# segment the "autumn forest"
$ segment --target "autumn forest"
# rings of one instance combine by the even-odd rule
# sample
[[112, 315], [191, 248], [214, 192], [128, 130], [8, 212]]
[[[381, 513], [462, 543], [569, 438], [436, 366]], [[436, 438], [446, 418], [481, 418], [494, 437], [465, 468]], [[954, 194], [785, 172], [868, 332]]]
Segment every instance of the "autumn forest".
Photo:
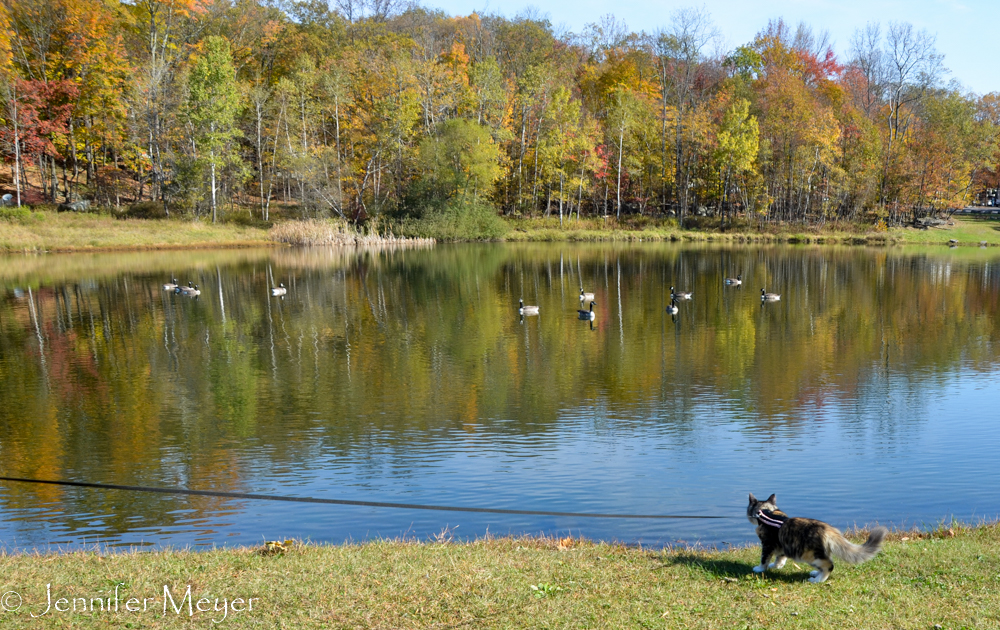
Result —
[[1000, 94], [973, 95], [950, 76], [933, 36], [906, 23], [860, 24], [843, 57], [835, 55], [826, 34], [809, 26], [770, 21], [752, 41], [725, 51], [709, 14], [703, 9], [678, 9], [666, 25], [636, 33], [609, 16], [577, 33], [561, 32], [531, 10], [513, 17], [481, 14], [453, 18], [434, 8], [392, 0], [300, 0], [5, 0], [0, 6], [0, 140], [11, 203], [38, 205], [87, 200], [95, 206], [212, 219], [237, 214], [266, 222], [274, 216], [342, 218], [379, 224], [456, 212], [519, 217], [644, 216], [741, 221], [858, 222], [882, 227], [969, 203], [979, 189], [995, 187], [1000, 139]]

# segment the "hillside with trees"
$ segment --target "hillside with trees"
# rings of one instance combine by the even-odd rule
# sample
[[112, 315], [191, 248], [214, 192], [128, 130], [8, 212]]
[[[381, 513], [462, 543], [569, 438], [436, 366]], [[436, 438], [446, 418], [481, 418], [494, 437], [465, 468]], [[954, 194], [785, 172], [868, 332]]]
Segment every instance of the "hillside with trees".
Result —
[[680, 9], [660, 29], [634, 33], [610, 16], [578, 33], [558, 33], [549, 21], [534, 14], [449, 16], [432, 8], [390, 0], [293, 1], [243, 0], [5, 0], [0, 9], [0, 142], [13, 204], [36, 204], [88, 200], [95, 206], [132, 210], [136, 216], [187, 216], [213, 221], [230, 214], [268, 222], [274, 213], [303, 218], [336, 217], [379, 224], [444, 216], [517, 217], [645, 216], [748, 224], [844, 221], [886, 227], [968, 203], [977, 190], [997, 185], [1000, 94], [971, 94], [950, 78], [932, 36], [905, 23], [869, 24], [858, 29], [844, 58], [837, 58], [824, 33], [778, 21], [767, 24], [751, 42], [723, 51], [709, 14], [699, 9]]

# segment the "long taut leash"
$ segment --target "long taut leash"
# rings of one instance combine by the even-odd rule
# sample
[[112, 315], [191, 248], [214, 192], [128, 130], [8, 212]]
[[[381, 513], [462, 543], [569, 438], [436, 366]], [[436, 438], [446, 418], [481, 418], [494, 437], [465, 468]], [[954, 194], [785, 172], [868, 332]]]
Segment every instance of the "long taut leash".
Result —
[[52, 485], [107, 490], [116, 490], [176, 495], [203, 496], [264, 501], [276, 501], [403, 509], [518, 515], [549, 516], [584, 518], [629, 519], [721, 519], [738, 518], [733, 516], [674, 514], [633, 514], [589, 513], [454, 506], [401, 503], [378, 501], [351, 500], [326, 498], [202, 490], [183, 488], [155, 487], [109, 484], [63, 480], [49, 480], [0, 476], [0, 482], [9, 482]]

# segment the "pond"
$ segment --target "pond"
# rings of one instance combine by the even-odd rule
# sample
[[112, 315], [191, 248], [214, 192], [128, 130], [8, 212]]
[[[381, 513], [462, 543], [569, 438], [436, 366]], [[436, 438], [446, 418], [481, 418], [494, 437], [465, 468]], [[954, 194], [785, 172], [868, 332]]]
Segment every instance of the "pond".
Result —
[[[0, 268], [0, 476], [357, 501], [572, 513], [723, 516], [718, 519], [622, 519], [419, 510], [0, 482], [0, 540], [6, 549], [91, 546], [212, 546], [291, 538], [336, 543], [384, 537], [475, 537], [490, 534], [570, 534], [646, 545], [743, 543], [756, 538], [743, 515], [748, 492], [776, 495], [784, 510], [846, 528], [868, 524], [931, 527], [953, 518], [968, 522], [1000, 516], [1000, 473], [994, 462], [1000, 442], [1000, 256], [992, 249], [937, 250], [659, 244], [469, 244], [406, 249], [284, 249], [3, 257]], [[595, 293], [595, 320], [578, 318], [580, 288]], [[171, 277], [200, 286], [197, 298], [162, 290]], [[669, 314], [670, 287], [694, 293]], [[760, 288], [782, 294], [780, 301], [761, 303]], [[541, 313], [519, 318], [521, 298]], [[288, 295], [270, 295], [280, 281]], [[742, 286], [723, 283], [739, 273]]]

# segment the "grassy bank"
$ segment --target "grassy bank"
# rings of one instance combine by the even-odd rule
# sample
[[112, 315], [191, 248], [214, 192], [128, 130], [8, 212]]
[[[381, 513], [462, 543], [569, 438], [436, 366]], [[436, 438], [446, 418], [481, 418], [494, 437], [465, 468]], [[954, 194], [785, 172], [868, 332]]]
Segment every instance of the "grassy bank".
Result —
[[[932, 534], [894, 534], [878, 558], [860, 566], [839, 565], [829, 581], [818, 586], [807, 582], [807, 567], [792, 564], [762, 577], [750, 572], [759, 552], [757, 547], [721, 551], [655, 550], [578, 541], [531, 538], [499, 538], [466, 543], [388, 541], [339, 546], [290, 546], [287, 552], [268, 555], [260, 549], [231, 549], [196, 552], [24, 554], [0, 555], [0, 592], [15, 591], [21, 602], [21, 609], [0, 613], [3, 627], [181, 627], [195, 621], [208, 627], [230, 607], [221, 627], [356, 628], [421, 628], [444, 627], [495, 628], [935, 628], [994, 628], [1000, 626], [1000, 526], [940, 530]], [[46, 584], [51, 584], [52, 602], [66, 597], [65, 612], [50, 609], [42, 622], [29, 616], [46, 610]], [[118, 585], [119, 612], [91, 609], [94, 597], [113, 598]], [[79, 609], [72, 613], [73, 598], [87, 598], [87, 611]], [[190, 584], [192, 610], [181, 600]], [[10, 608], [19, 600], [8, 594], [4, 603]], [[164, 585], [170, 588], [173, 604], [164, 597]]]
[[955, 224], [927, 229], [897, 228], [881, 231], [862, 229], [856, 226], [831, 224], [811, 227], [787, 224], [768, 225], [761, 229], [751, 229], [743, 225], [723, 230], [707, 220], [702, 227], [681, 230], [675, 221], [659, 221], [634, 217], [622, 221], [597, 219], [567, 220], [560, 226], [558, 218], [520, 219], [508, 220], [510, 228], [504, 240], [516, 241], [699, 241], [840, 244], [895, 245], [915, 244], [924, 245], [950, 245], [953, 238], [961, 246], [978, 246], [984, 242], [992, 246], [1000, 246], [1000, 220], [971, 216], [952, 219]]
[[269, 244], [267, 229], [235, 224], [215, 224], [200, 221], [131, 219], [121, 220], [105, 215], [78, 213], [37, 212], [15, 214], [8, 210], [11, 216], [0, 218], [0, 251], [13, 252], [62, 251], [98, 251], [152, 249], [228, 247], [241, 247]]
[[389, 234], [381, 235], [373, 231], [358, 231], [345, 221], [289, 220], [251, 225], [223, 222], [214, 224], [204, 220], [176, 219], [122, 219], [100, 214], [19, 211], [8, 209], [0, 211], [0, 252], [74, 252], [161, 249], [224, 248], [276, 245], [390, 245], [402, 243], [427, 243], [430, 239], [402, 239]]
[[404, 222], [398, 225], [384, 224], [359, 230], [342, 221], [305, 221], [282, 219], [270, 224], [211, 223], [203, 220], [177, 219], [117, 219], [107, 215], [2, 209], [0, 213], [0, 252], [91, 251], [241, 247], [260, 245], [308, 245], [397, 243], [403, 240], [434, 240], [579, 241], [622, 241], [769, 242], [884, 245], [895, 244], [948, 245], [953, 238], [961, 246], [1000, 245], [1000, 221], [979, 217], [954, 218], [954, 225], [928, 229], [896, 228], [881, 232], [860, 230], [852, 226], [829, 225], [824, 228], [806, 228], [795, 225], [777, 225], [756, 231], [743, 227], [721, 230], [710, 222], [691, 229], [680, 229], [675, 221], [633, 217], [621, 221], [590, 218], [564, 221], [561, 227], [557, 218], [492, 220], [487, 235], [477, 233], [482, 221], [449, 221], [439, 216], [436, 221]]

